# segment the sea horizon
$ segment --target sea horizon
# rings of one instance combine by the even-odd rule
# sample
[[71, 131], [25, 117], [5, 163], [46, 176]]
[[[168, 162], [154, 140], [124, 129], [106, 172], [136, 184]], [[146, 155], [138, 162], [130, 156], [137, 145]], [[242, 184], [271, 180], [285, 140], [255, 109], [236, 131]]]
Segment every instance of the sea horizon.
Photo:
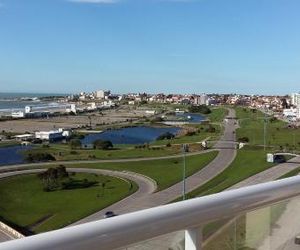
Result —
[[[23, 110], [26, 106], [36, 106], [37, 108], [42, 107], [44, 107], [50, 104], [55, 104], [55, 102], [47, 101], [42, 101], [38, 98], [44, 97], [55, 96], [66, 96], [69, 94], [49, 93], [37, 93], [23, 92], [25, 93], [19, 92], [0, 92], [0, 112], [3, 113], [9, 113], [13, 111], [19, 111]], [[28, 99], [33, 98], [33, 100]]]

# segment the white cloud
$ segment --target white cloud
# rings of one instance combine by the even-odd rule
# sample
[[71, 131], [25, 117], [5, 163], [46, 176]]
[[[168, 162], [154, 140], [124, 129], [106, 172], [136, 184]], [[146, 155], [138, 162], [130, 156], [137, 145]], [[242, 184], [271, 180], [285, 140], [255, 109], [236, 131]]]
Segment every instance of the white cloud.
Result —
[[113, 4], [119, 2], [118, 0], [68, 0], [69, 2], [80, 3], [95, 4]]

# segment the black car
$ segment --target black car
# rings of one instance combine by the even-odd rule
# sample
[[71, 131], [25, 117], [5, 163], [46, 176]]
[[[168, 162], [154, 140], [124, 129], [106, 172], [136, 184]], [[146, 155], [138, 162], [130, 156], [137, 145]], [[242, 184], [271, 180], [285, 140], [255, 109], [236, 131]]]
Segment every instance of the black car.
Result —
[[104, 218], [108, 218], [112, 217], [117, 216], [113, 211], [107, 211], [104, 216]]

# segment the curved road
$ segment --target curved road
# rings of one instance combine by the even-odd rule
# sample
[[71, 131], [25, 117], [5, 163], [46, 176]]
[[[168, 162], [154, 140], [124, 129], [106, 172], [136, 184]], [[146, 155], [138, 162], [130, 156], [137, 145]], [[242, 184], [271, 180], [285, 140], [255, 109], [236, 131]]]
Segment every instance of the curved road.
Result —
[[[227, 119], [227, 123], [225, 120], [225, 127], [223, 136], [220, 138], [220, 142], [215, 145], [215, 149], [219, 150], [219, 153], [215, 159], [205, 167], [201, 170], [186, 179], [186, 192], [189, 192], [202, 185], [217, 175], [229, 166], [235, 158], [236, 154], [235, 144], [229, 145], [231, 144], [227, 142], [235, 142], [235, 131], [236, 127], [234, 119]], [[90, 216], [81, 220], [80, 223], [84, 223], [101, 219], [106, 211], [113, 211], [117, 214], [122, 214], [139, 210], [161, 205], [168, 203], [173, 200], [174, 200], [182, 195], [182, 187], [184, 183], [180, 182], [166, 189], [159, 192], [144, 196], [132, 202], [124, 204], [125, 203], [120, 204], [118, 202], [109, 207]], [[235, 118], [235, 111], [230, 108], [228, 118]]]
[[[156, 182], [149, 178], [140, 174], [135, 173], [131, 172], [127, 172], [114, 171], [98, 169], [76, 168], [67, 168], [67, 171], [71, 172], [82, 173], [100, 174], [119, 178], [127, 180], [131, 180], [137, 184], [139, 188], [136, 192], [126, 197], [117, 203], [120, 206], [125, 205], [129, 203], [132, 203], [141, 198], [148, 195], [152, 194], [157, 188]], [[33, 174], [45, 171], [45, 169], [33, 169], [29, 170], [22, 170], [13, 172], [1, 173], [0, 175], [0, 179], [18, 175]], [[0, 230], [0, 242], [8, 241], [14, 239], [8, 235]], [[83, 223], [80, 220], [77, 224]]]
[[[99, 173], [110, 172], [110, 175], [116, 176], [123, 175], [119, 177], [136, 181], [140, 188], [136, 193], [98, 212], [79, 221], [74, 224], [79, 224], [101, 219], [106, 211], [112, 210], [117, 214], [122, 214], [161, 205], [165, 204], [181, 196], [183, 183], [180, 182], [166, 189], [156, 193], [153, 193], [156, 188], [154, 182], [143, 176], [144, 180], [143, 183], [140, 183], [142, 175], [138, 175], [140, 180], [133, 180], [131, 175], [137, 176], [136, 174], [113, 171], [96, 169], [76, 169], [71, 168], [72, 171], [80, 171], [84, 172], [89, 171], [96, 171]], [[224, 133], [217, 144], [215, 145], [213, 150], [217, 150], [220, 152], [214, 160], [201, 170], [186, 179], [186, 191], [187, 193], [204, 184], [224, 170], [230, 165], [236, 156], [235, 141], [235, 131], [237, 127], [235, 120], [235, 110], [229, 108], [229, 113], [224, 122]], [[57, 162], [43, 163], [43, 166], [58, 164], [98, 163], [119, 162], [129, 162], [162, 159], [178, 158], [179, 154], [174, 156], [156, 157], [147, 158], [129, 159], [107, 160]], [[0, 171], [15, 171], [27, 167], [41, 166], [41, 162], [37, 164], [24, 164], [5, 167], [1, 167]], [[20, 171], [3, 173], [6, 177], [20, 173]], [[206, 153], [212, 150], [207, 150], [202, 152], [192, 153], [186, 155], [196, 155]], [[23, 175], [27, 171], [36, 171], [34, 170], [24, 170]]]
[[[99, 169], [79, 168], [67, 168], [67, 171], [72, 172], [81, 173], [85, 173], [98, 174], [110, 176], [132, 181], [136, 183], [138, 185], [139, 189], [133, 194], [129, 197], [135, 198], [139, 198], [143, 196], [145, 194], [150, 194], [154, 192], [157, 188], [156, 182], [149, 178], [140, 174], [135, 173], [127, 171], [115, 171]], [[44, 170], [46, 169], [32, 169], [28, 170], [22, 170], [13, 172], [1, 173], [0, 174], [0, 179], [18, 175], [31, 174], [37, 173], [46, 171]]]

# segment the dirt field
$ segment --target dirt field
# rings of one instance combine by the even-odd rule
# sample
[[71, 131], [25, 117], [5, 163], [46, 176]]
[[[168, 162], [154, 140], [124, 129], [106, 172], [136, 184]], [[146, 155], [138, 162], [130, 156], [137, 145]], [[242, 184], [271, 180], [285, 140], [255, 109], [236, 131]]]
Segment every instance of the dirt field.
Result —
[[55, 117], [36, 119], [26, 119], [0, 122], [0, 131], [4, 130], [8, 132], [14, 132], [21, 133], [39, 131], [46, 131], [59, 128], [76, 128], [90, 124], [89, 116], [91, 118], [91, 122], [93, 127], [104, 124], [115, 124], [131, 120], [137, 120], [145, 116], [149, 116], [144, 111], [140, 110], [119, 109], [117, 110], [110, 110], [88, 114], [73, 116], [67, 116]]

